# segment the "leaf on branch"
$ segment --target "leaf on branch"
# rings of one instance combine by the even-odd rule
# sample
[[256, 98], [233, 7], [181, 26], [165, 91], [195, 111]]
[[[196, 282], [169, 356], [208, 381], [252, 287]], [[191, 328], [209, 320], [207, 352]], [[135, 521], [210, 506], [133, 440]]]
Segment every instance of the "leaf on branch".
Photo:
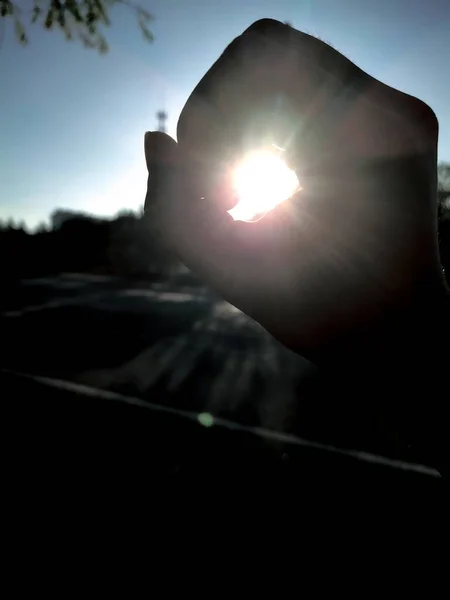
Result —
[[154, 38], [148, 26], [148, 23], [153, 20], [152, 15], [145, 10], [139, 7], [136, 8], [138, 15], [138, 23], [144, 38], [145, 39], [150, 42], [152, 42]]
[[44, 25], [46, 29], [51, 29], [53, 25], [54, 21], [54, 10], [51, 5], [50, 7], [47, 14]]
[[94, 48], [95, 46], [90, 36], [83, 32], [80, 32], [79, 37], [83, 43], [85, 47], [90, 48]]
[[74, 0], [68, 0], [66, 3], [66, 7], [68, 11], [73, 17], [77, 23], [81, 23], [83, 21], [77, 2]]
[[99, 44], [98, 48], [100, 53], [102, 54], [106, 54], [108, 52], [109, 48], [105, 38], [102, 36], [100, 36], [99, 40]]
[[149, 29], [145, 26], [141, 24], [140, 25], [141, 31], [143, 35], [144, 39], [145, 39], [150, 42], [152, 42], [154, 38], [153, 35]]
[[0, 15], [1, 17], [12, 16], [14, 13], [14, 7], [12, 3], [8, 0], [1, 0]]
[[94, 2], [98, 12], [100, 18], [106, 26], [110, 26], [110, 20], [108, 16], [101, 0], [94, 0]]
[[151, 13], [141, 7], [137, 6], [136, 9], [140, 17], [148, 22], [152, 21], [154, 18]]
[[73, 37], [70, 29], [66, 23], [65, 27], [63, 28], [65, 35], [66, 39], [69, 41], [73, 39]]
[[32, 17], [31, 22], [34, 23], [38, 20], [42, 12], [42, 8], [38, 5], [35, 5], [32, 11]]
[[20, 21], [16, 18], [14, 23], [15, 31], [16, 36], [20, 44], [24, 46], [27, 45], [28, 41], [25, 30], [23, 26]]

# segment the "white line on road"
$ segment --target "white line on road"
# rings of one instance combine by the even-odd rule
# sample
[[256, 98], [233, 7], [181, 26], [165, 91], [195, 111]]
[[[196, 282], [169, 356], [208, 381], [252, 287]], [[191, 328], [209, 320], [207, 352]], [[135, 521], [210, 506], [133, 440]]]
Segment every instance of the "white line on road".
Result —
[[[230, 429], [250, 433], [262, 438], [279, 442], [307, 447], [352, 458], [369, 463], [406, 471], [414, 472], [440, 479], [440, 474], [436, 469], [420, 464], [406, 462], [362, 451], [345, 449], [326, 444], [315, 442], [293, 435], [240, 424], [226, 419], [213, 417], [213, 424]], [[55, 379], [4, 369], [5, 372], [42, 383], [52, 387], [74, 392], [82, 395], [100, 398], [105, 400], [122, 402], [144, 408], [176, 415], [200, 423], [202, 414], [190, 411], [182, 410], [145, 401], [136, 397], [128, 396], [115, 392], [97, 389], [67, 381]]]

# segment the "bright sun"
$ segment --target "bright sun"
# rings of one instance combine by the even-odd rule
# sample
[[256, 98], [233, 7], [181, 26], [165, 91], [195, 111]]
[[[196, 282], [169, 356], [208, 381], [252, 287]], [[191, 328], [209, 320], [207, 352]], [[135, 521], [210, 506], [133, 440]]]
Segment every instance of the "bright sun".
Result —
[[280, 156], [273, 151], [267, 150], [263, 150], [249, 154], [233, 172], [233, 186], [238, 198], [238, 202], [235, 207], [228, 211], [234, 220], [251, 221], [266, 213], [282, 202], [286, 200], [300, 189], [298, 178], [294, 171], [290, 169]]

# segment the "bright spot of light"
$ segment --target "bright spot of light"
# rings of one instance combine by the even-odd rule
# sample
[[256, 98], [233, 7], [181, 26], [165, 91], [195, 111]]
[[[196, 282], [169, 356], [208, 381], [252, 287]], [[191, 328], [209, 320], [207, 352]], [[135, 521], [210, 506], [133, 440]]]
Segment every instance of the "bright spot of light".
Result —
[[206, 427], [210, 427], [214, 424], [214, 420], [213, 416], [209, 413], [205, 412], [198, 414], [197, 418], [200, 424]]
[[233, 180], [233, 187], [238, 199], [236, 206], [227, 212], [236, 220], [250, 221], [266, 213], [282, 202], [289, 198], [300, 189], [298, 177], [288, 166], [277, 152], [269, 150], [263, 150], [249, 154], [235, 169], [232, 174]]

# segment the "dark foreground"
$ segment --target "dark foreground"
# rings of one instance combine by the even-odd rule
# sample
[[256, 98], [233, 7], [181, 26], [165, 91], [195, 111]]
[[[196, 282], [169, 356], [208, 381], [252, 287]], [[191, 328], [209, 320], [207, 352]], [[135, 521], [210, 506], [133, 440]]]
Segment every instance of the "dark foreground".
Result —
[[67, 380], [94, 387], [129, 394], [156, 403], [188, 410], [205, 411], [251, 424], [284, 430], [291, 418], [297, 399], [297, 386], [311, 368], [309, 364], [277, 343], [261, 328], [227, 303], [217, 298], [188, 274], [177, 274], [172, 279], [153, 283], [83, 275], [61, 275], [56, 277], [22, 281], [10, 289], [3, 308], [2, 325], [5, 353], [3, 365], [10, 370]]
[[217, 502], [224, 492], [248, 487], [249, 483], [299, 499], [318, 492], [334, 500], [352, 490], [354, 500], [373, 501], [375, 497], [434, 498], [440, 504], [444, 488], [443, 481], [434, 469], [385, 456], [368, 439], [363, 443], [352, 441], [339, 421], [324, 423], [308, 405], [308, 381], [314, 370], [311, 364], [284, 349], [254, 323], [184, 275], [152, 285], [101, 278], [68, 275], [44, 280], [25, 281], [10, 290], [3, 308], [2, 328], [5, 353], [1, 392], [8, 408], [12, 407], [10, 461], [15, 477], [31, 491], [59, 488], [58, 494], [103, 493], [116, 498], [126, 492], [147, 501], [164, 492], [160, 477], [199, 489], [206, 484]]

